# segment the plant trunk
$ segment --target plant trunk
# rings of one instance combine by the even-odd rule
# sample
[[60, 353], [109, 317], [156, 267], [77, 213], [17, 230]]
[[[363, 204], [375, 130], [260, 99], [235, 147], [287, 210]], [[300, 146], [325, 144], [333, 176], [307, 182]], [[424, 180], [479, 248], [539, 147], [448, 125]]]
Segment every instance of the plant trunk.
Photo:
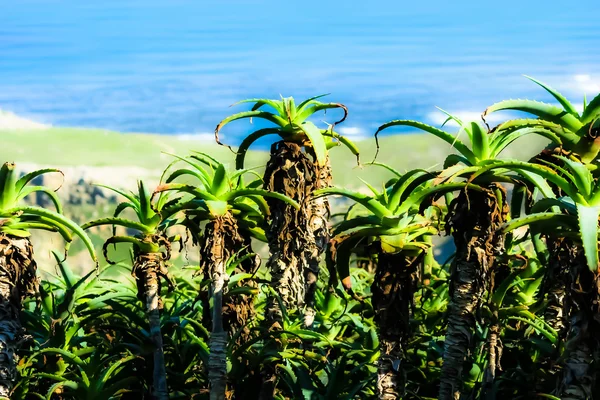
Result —
[[37, 294], [38, 288], [38, 281], [36, 277], [37, 268], [33, 255], [33, 248], [28, 238], [20, 238], [0, 233], [0, 396], [9, 398], [18, 375], [16, 367], [17, 363], [16, 353], [20, 343], [25, 336], [19, 318], [22, 301], [25, 297]]
[[[312, 191], [330, 185], [331, 173], [329, 162], [322, 168], [318, 168], [315, 163], [302, 149], [298, 144], [281, 141], [274, 144], [271, 149], [271, 158], [267, 164], [264, 176], [264, 188], [268, 190], [286, 195], [300, 204], [299, 211], [283, 201], [267, 198], [270, 209], [269, 227], [266, 233], [270, 251], [270, 257], [267, 264], [271, 274], [271, 286], [288, 312], [295, 312], [306, 305], [304, 324], [310, 327], [314, 319], [314, 294], [318, 277], [320, 257], [326, 248], [329, 237], [327, 222], [330, 208], [326, 199], [311, 200]], [[272, 333], [283, 329], [283, 314], [278, 300], [269, 295], [265, 312], [265, 321], [268, 331]], [[273, 399], [277, 380], [277, 363], [266, 363], [261, 372], [263, 382], [260, 399]], [[276, 348], [280, 346], [278, 339], [273, 339], [268, 346]]]
[[[250, 324], [254, 319], [255, 314], [254, 303], [255, 296], [252, 294], [241, 294], [233, 295], [229, 294], [224, 298], [223, 309], [223, 320], [224, 328], [232, 338], [236, 338], [235, 347], [236, 347], [250, 340], [252, 336], [252, 332]], [[251, 238], [240, 232], [239, 233], [229, 244], [231, 248], [237, 250], [236, 257], [240, 258], [252, 254]], [[254, 256], [246, 259], [238, 264], [233, 273], [234, 274], [254, 274], [260, 266], [260, 257]], [[248, 287], [257, 288], [258, 285], [254, 279], [246, 279], [237, 283], [235, 287]]]
[[570, 270], [569, 293], [569, 319], [570, 327], [567, 341], [565, 347], [565, 360], [563, 368], [563, 376], [558, 395], [563, 400], [585, 400], [593, 398], [593, 393], [596, 383], [594, 356], [598, 349], [598, 303], [600, 299], [599, 292], [599, 281], [597, 273], [589, 271], [581, 251], [578, 256], [573, 259]]
[[[324, 167], [319, 168], [308, 155], [303, 152], [300, 145], [281, 141], [274, 144], [271, 149], [271, 157], [266, 167], [264, 178], [264, 188], [268, 190], [286, 195], [299, 203], [301, 207], [297, 210], [288, 204], [276, 199], [267, 198], [271, 212], [267, 237], [271, 254], [268, 264], [272, 278], [273, 286], [280, 297], [285, 307], [291, 311], [298, 309], [305, 305], [307, 298], [311, 304], [319, 269], [318, 264], [328, 242], [329, 236], [327, 221], [329, 213], [329, 205], [326, 199], [311, 199], [311, 195], [315, 190], [329, 186], [331, 182], [331, 170], [328, 160]], [[303, 278], [310, 276], [310, 282], [306, 283]]]
[[[307, 203], [307, 212], [306, 231], [308, 235], [305, 254], [306, 266], [304, 274], [305, 284], [305, 293], [304, 326], [308, 328], [312, 326], [316, 312], [314, 309], [315, 295], [322, 256], [326, 250], [330, 237], [328, 222], [330, 215], [330, 207], [326, 196], [315, 199], [309, 199]], [[329, 157], [326, 163], [323, 167], [314, 166], [316, 172], [314, 176], [314, 180], [311, 185], [313, 191], [331, 186], [332, 178]]]
[[241, 249], [241, 245], [244, 241], [240, 234], [235, 220], [229, 212], [223, 216], [218, 217], [207, 224], [202, 245], [200, 250], [201, 262], [201, 269], [204, 273], [205, 278], [210, 279], [210, 296], [212, 300], [211, 319], [212, 325], [210, 341], [210, 352], [208, 366], [208, 376], [210, 384], [210, 400], [223, 400], [231, 397], [231, 393], [227, 393], [227, 347], [229, 336], [224, 327], [224, 297], [227, 291], [227, 283], [229, 279], [227, 272], [227, 262]]
[[162, 253], [140, 253], [136, 255], [133, 270], [138, 286], [138, 296], [142, 301], [145, 306], [149, 322], [150, 334], [150, 338], [154, 347], [153, 358], [153, 382], [152, 395], [154, 399], [161, 400], [169, 399], [166, 370], [161, 330], [160, 313], [162, 309], [161, 288], [161, 277], [167, 277], [167, 271], [164, 263], [165, 259]]
[[439, 400], [456, 400], [460, 399], [463, 376], [463, 365], [470, 352], [473, 334], [476, 324], [476, 314], [483, 294], [489, 283], [489, 273], [493, 265], [496, 255], [503, 251], [503, 238], [498, 232], [498, 228], [505, 222], [508, 212], [505, 191], [501, 186], [489, 185], [484, 192], [468, 190], [462, 192], [449, 206], [447, 229], [452, 233], [456, 247], [456, 254], [452, 264], [450, 286], [450, 302], [448, 308], [448, 326], [446, 336], [439, 396]]
[[483, 392], [485, 396], [492, 391], [496, 375], [496, 371], [500, 369], [500, 361], [502, 356], [503, 346], [500, 336], [500, 332], [501, 328], [499, 323], [497, 310], [493, 310], [492, 320], [489, 327], [486, 347], [488, 354], [488, 361], [483, 384]]
[[421, 257], [411, 257], [401, 254], [392, 254], [380, 253], [378, 260], [377, 269], [371, 289], [373, 294], [372, 302], [375, 313], [375, 320], [379, 332], [380, 350], [377, 385], [379, 399], [386, 400], [395, 400], [403, 397], [405, 386], [405, 374], [402, 364], [404, 357], [404, 350], [410, 336], [410, 319], [413, 303], [413, 298], [418, 280], [418, 265]]
[[544, 320], [558, 333], [558, 341], [554, 354], [541, 361], [537, 374], [536, 390], [540, 392], [551, 392], [556, 388], [556, 384], [560, 379], [560, 368], [556, 363], [561, 345], [569, 331], [568, 312], [570, 300], [567, 289], [570, 281], [570, 270], [575, 260], [581, 257], [579, 246], [569, 239], [552, 237], [548, 236], [546, 240], [548, 251], [548, 264], [542, 288], [542, 294], [546, 296], [547, 306], [544, 312]]

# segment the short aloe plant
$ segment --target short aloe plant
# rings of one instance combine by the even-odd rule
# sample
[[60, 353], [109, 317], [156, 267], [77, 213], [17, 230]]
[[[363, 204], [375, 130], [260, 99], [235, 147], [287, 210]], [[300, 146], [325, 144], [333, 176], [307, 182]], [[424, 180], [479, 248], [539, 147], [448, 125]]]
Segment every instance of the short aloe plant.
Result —
[[[0, 381], [0, 396], [9, 396], [17, 377], [16, 367], [14, 357], [22, 332], [19, 318], [22, 300], [27, 296], [37, 293], [36, 263], [33, 254], [33, 247], [29, 239], [30, 232], [37, 229], [59, 233], [66, 242], [66, 248], [71, 242], [74, 235], [80, 237], [87, 248], [93, 260], [97, 260], [92, 242], [82, 229], [72, 221], [62, 215], [61, 205], [54, 191], [44, 186], [33, 186], [27, 185], [34, 179], [46, 173], [61, 171], [54, 169], [44, 169], [35, 171], [18, 178], [14, 163], [4, 163], [0, 170], [0, 315], [0, 346], [1, 350], [0, 369], [4, 372]], [[56, 211], [23, 204], [24, 197], [36, 192], [46, 193], [55, 205]]]
[[[118, 204], [112, 217], [98, 219], [82, 225], [84, 229], [105, 225], [113, 226], [113, 235], [104, 243], [104, 251], [106, 259], [110, 262], [107, 251], [110, 244], [126, 243], [133, 246], [134, 260], [132, 272], [136, 279], [138, 286], [138, 298], [144, 303], [149, 320], [151, 340], [155, 348], [154, 353], [153, 376], [154, 381], [153, 394], [157, 399], [168, 399], [168, 392], [160, 322], [160, 311], [162, 307], [161, 293], [162, 281], [166, 280], [172, 287], [166, 264], [170, 257], [171, 242], [175, 238], [169, 238], [166, 232], [168, 227], [173, 224], [173, 216], [188, 205], [180, 204], [180, 198], [170, 199], [165, 193], [154, 199], [142, 181], [138, 181], [138, 192], [127, 192], [114, 188], [102, 186], [123, 196], [127, 200]], [[116, 226], [135, 231], [133, 235], [116, 236]], [[124, 218], [120, 216], [125, 210], [132, 210], [137, 220]]]
[[403, 176], [389, 167], [382, 165], [397, 175], [382, 192], [369, 185], [372, 195], [365, 195], [341, 189], [329, 188], [317, 191], [315, 195], [338, 194], [354, 200], [365, 208], [366, 212], [340, 222], [334, 231], [331, 241], [331, 257], [335, 259], [336, 268], [346, 289], [350, 289], [350, 255], [362, 248], [374, 253], [377, 263], [375, 277], [371, 289], [376, 321], [379, 333], [380, 352], [377, 385], [380, 399], [400, 398], [404, 395], [403, 368], [399, 367], [403, 363], [406, 344], [410, 338], [409, 323], [420, 266], [431, 245], [431, 236], [438, 232], [438, 216], [435, 208], [428, 208], [424, 216], [418, 213], [423, 198], [448, 190], [448, 185], [441, 185], [433, 191], [419, 188], [431, 183], [434, 175], [425, 171], [412, 171]]
[[[243, 175], [254, 172], [250, 170], [228, 171], [225, 165], [206, 154], [197, 152], [188, 157], [177, 157], [176, 161], [186, 163], [186, 167], [174, 170], [166, 177], [165, 182], [156, 189], [155, 194], [172, 191], [192, 196], [193, 207], [186, 207], [185, 214], [194, 224], [187, 223], [189, 229], [198, 231], [195, 236], [199, 238], [201, 266], [204, 277], [211, 282], [210, 295], [210, 308], [212, 312], [212, 330], [210, 342], [210, 357], [208, 365], [208, 374], [211, 385], [211, 400], [221, 400], [225, 398], [226, 386], [226, 347], [229, 333], [224, 328], [223, 301], [227, 291], [227, 265], [235, 258], [246, 258], [252, 270], [254, 264], [251, 258], [250, 240], [252, 236], [265, 240], [264, 231], [265, 215], [269, 215], [269, 208], [264, 198], [273, 198], [299, 208], [298, 203], [281, 194], [258, 188], [263, 184], [260, 177], [246, 185], [243, 181]], [[253, 305], [239, 303], [233, 307], [241, 315], [249, 314], [245, 309]], [[193, 184], [174, 183], [181, 176], [191, 177], [196, 180]], [[200, 232], [200, 224], [206, 222], [204, 229]], [[208, 300], [204, 308], [209, 309]]]

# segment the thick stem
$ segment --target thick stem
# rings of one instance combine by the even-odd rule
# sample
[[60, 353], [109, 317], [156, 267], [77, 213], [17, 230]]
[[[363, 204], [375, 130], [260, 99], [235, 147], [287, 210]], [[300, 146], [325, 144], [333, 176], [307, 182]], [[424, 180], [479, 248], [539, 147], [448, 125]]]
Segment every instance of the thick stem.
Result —
[[0, 233], [0, 397], [9, 397], [18, 376], [16, 367], [18, 344], [23, 336], [23, 330], [19, 319], [19, 315], [23, 298], [37, 293], [38, 283], [36, 276], [36, 264], [33, 257], [33, 249], [29, 239], [13, 237]]
[[570, 339], [567, 345], [566, 351], [568, 355], [564, 365], [563, 376], [560, 393], [561, 400], [586, 400], [592, 398], [592, 390], [595, 379], [592, 366], [593, 362], [592, 347], [591, 349], [586, 316], [582, 313], [577, 313], [573, 318], [571, 324]]
[[563, 376], [558, 395], [564, 400], [585, 400], [593, 398], [593, 392], [596, 385], [596, 377], [594, 365], [594, 354], [598, 352], [599, 345], [597, 336], [599, 321], [597, 320], [600, 296], [598, 275], [588, 269], [581, 251], [578, 257], [574, 258], [570, 269], [569, 294], [569, 318], [570, 328], [565, 348], [566, 357], [563, 369]]
[[329, 216], [329, 205], [326, 198], [312, 199], [311, 195], [315, 190], [331, 186], [331, 168], [328, 160], [324, 166], [320, 167], [315, 164], [309, 155], [305, 154], [299, 145], [282, 141], [274, 144], [271, 150], [271, 157], [266, 168], [264, 178], [264, 188], [276, 192], [281, 193], [297, 201], [301, 206], [299, 210], [284, 202], [274, 199], [267, 199], [271, 212], [267, 237], [271, 254], [268, 264], [271, 271], [273, 286], [281, 298], [286, 309], [293, 311], [301, 307], [306, 303], [312, 307], [316, 282], [318, 276], [320, 259], [327, 246], [329, 235], [327, 223]]
[[560, 339], [564, 339], [568, 330], [567, 315], [567, 310], [569, 305], [567, 301], [567, 285], [569, 281], [569, 271], [570, 267], [577, 258], [579, 252], [578, 247], [570, 240], [563, 238], [548, 238], [547, 243], [549, 255], [549, 263], [543, 285], [543, 291], [545, 292], [547, 300], [547, 307], [544, 314], [545, 321], [557, 332]]
[[150, 336], [150, 340], [154, 346], [153, 359], [153, 384], [152, 395], [154, 399], [161, 400], [169, 399], [166, 370], [161, 330], [160, 311], [162, 308], [162, 303], [160, 295], [161, 289], [161, 274], [166, 273], [166, 269], [163, 264], [164, 262], [162, 253], [141, 254], [137, 254], [133, 272], [138, 282], [139, 290], [141, 290], [140, 296], [145, 305], [147, 315], [149, 320]]
[[[446, 336], [439, 396], [439, 400], [460, 400], [464, 361], [469, 356], [472, 343], [472, 338], [476, 323], [476, 314], [483, 294], [488, 285], [488, 274], [493, 264], [496, 255], [503, 250], [503, 238], [497, 233], [498, 229], [505, 220], [508, 212], [505, 199], [505, 192], [501, 187], [492, 185], [485, 192], [464, 191], [450, 204], [447, 228], [452, 232], [457, 250], [452, 266], [450, 292], [450, 302], [448, 308], [448, 326]], [[498, 200], [496, 193], [503, 197]]]
[[500, 362], [502, 355], [502, 348], [503, 350], [502, 342], [500, 338], [500, 326], [497, 311], [493, 310], [493, 318], [489, 328], [488, 336], [487, 340], [488, 362], [487, 368], [485, 373], [484, 386], [484, 392], [488, 392], [491, 391], [496, 377], [496, 371], [500, 369]]
[[[274, 144], [271, 149], [271, 157], [266, 167], [264, 178], [264, 189], [281, 193], [297, 201], [301, 206], [299, 210], [284, 202], [274, 199], [267, 199], [271, 213], [267, 233], [270, 255], [267, 265], [271, 274], [271, 286], [276, 292], [287, 312], [294, 313], [307, 304], [304, 320], [305, 326], [311, 326], [314, 318], [313, 301], [319, 270], [319, 260], [326, 247], [329, 235], [327, 227], [328, 205], [326, 201], [319, 199], [311, 201], [311, 195], [314, 190], [329, 185], [331, 175], [329, 164], [319, 169], [310, 157], [304, 153], [299, 144], [281, 141]], [[260, 399], [273, 399], [277, 381], [277, 363], [265, 363], [261, 372], [263, 382]], [[268, 331], [272, 332], [283, 329], [283, 314], [277, 299], [269, 298], [265, 312], [265, 321]], [[266, 346], [274, 350], [279, 348], [281, 343], [276, 339], [272, 339]]]
[[472, 337], [475, 326], [475, 314], [483, 291], [480, 282], [480, 271], [477, 264], [463, 261], [455, 263], [453, 275], [453, 288], [450, 303], [448, 307], [448, 326], [446, 334], [439, 399], [443, 400], [448, 399], [456, 400], [460, 399], [463, 370], [463, 365], [470, 350]]
[[571, 301], [567, 288], [571, 279], [570, 270], [576, 260], [581, 257], [581, 250], [572, 240], [564, 238], [557, 238], [548, 236], [546, 240], [548, 251], [548, 263], [542, 287], [542, 293], [546, 296], [547, 306], [544, 312], [544, 320], [557, 332], [559, 340], [552, 355], [541, 360], [537, 373], [536, 390], [540, 392], [550, 392], [556, 388], [556, 382], [560, 380], [561, 367], [555, 363], [559, 355], [560, 344], [564, 341], [569, 329], [568, 314]]
[[410, 335], [410, 318], [414, 294], [418, 280], [418, 265], [421, 258], [409, 257], [402, 254], [389, 254], [381, 253], [378, 258], [377, 268], [372, 287], [373, 296], [372, 300], [380, 341], [380, 356], [378, 362], [378, 375], [377, 386], [379, 399], [386, 400], [400, 399], [404, 395], [405, 383], [405, 372], [402, 364], [404, 357], [404, 351]]
[[[309, 199], [307, 206], [308, 209], [307, 214], [308, 218], [306, 227], [307, 235], [307, 244], [305, 253], [306, 263], [306, 267], [304, 272], [305, 284], [305, 294], [304, 327], [311, 327], [314, 321], [314, 317], [316, 313], [314, 309], [315, 295], [320, 268], [321, 259], [323, 254], [326, 250], [330, 237], [328, 222], [330, 214], [330, 209], [327, 197], [321, 197], [316, 199]], [[312, 182], [312, 190], [322, 189], [331, 186], [332, 177], [331, 172], [331, 166], [328, 157], [326, 164], [322, 167], [315, 166], [316, 173], [314, 182]]]
[[228, 337], [227, 333], [223, 328], [223, 292], [226, 282], [226, 277], [225, 260], [216, 258], [211, 275], [212, 280], [211, 284], [212, 308], [212, 330], [210, 338], [210, 353], [208, 365], [208, 375], [211, 386], [210, 400], [224, 400], [227, 380], [226, 373], [226, 349]]
[[[226, 321], [240, 321], [236, 316], [235, 303], [224, 308], [224, 300], [227, 294], [228, 283], [227, 266], [228, 261], [238, 252], [243, 249], [246, 242], [240, 235], [235, 219], [231, 214], [227, 213], [214, 219], [207, 224], [200, 251], [201, 259], [201, 267], [205, 278], [210, 279], [211, 283], [209, 296], [213, 300], [210, 309], [210, 318], [212, 327], [210, 341], [210, 352], [208, 366], [208, 375], [210, 383], [210, 400], [222, 400], [226, 398], [227, 384], [227, 347], [229, 335], [225, 327]], [[234, 329], [233, 324], [226, 328]], [[207, 303], [204, 308], [209, 308]]]

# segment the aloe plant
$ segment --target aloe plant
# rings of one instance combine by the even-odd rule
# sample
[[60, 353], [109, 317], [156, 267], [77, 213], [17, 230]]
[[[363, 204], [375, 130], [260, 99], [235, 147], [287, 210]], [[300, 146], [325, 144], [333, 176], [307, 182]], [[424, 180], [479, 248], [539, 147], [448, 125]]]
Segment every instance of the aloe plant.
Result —
[[[97, 219], [81, 226], [85, 229], [99, 226], [108, 225], [113, 226], [113, 236], [106, 240], [103, 248], [106, 259], [110, 262], [107, 252], [109, 245], [123, 243], [133, 246], [134, 260], [131, 274], [136, 278], [138, 289], [138, 297], [145, 306], [150, 328], [150, 339], [154, 346], [153, 357], [153, 382], [152, 395], [158, 399], [167, 399], [169, 395], [166, 373], [160, 322], [160, 312], [162, 308], [161, 289], [164, 280], [172, 287], [166, 264], [170, 258], [172, 238], [168, 237], [166, 233], [167, 227], [172, 225], [172, 217], [186, 205], [178, 204], [180, 199], [171, 200], [164, 193], [153, 202], [152, 193], [148, 191], [142, 181], [138, 181], [138, 193], [122, 191], [111, 187], [102, 186], [124, 197], [126, 201], [119, 203], [115, 210], [113, 217]], [[131, 230], [136, 233], [130, 235], [122, 236], [116, 236], [116, 226]], [[136, 220], [119, 217], [125, 210], [132, 210]]]
[[[239, 103], [254, 103], [251, 110], [231, 115], [220, 122], [215, 131], [219, 143], [218, 134], [225, 125], [233, 121], [246, 118], [264, 119], [275, 126], [257, 130], [244, 139], [237, 151], [236, 167], [243, 168], [245, 154], [253, 142], [266, 135], [277, 135], [282, 139], [271, 147], [271, 157], [264, 175], [265, 188], [284, 194], [298, 202], [302, 208], [296, 212], [278, 201], [269, 202], [273, 211], [271, 227], [269, 231], [270, 248], [273, 255], [269, 264], [278, 287], [278, 292], [287, 307], [291, 309], [307, 304], [307, 327], [311, 324], [311, 313], [312, 294], [319, 270], [318, 265], [328, 239], [327, 222], [329, 207], [325, 199], [315, 200], [310, 198], [311, 192], [330, 185], [332, 179], [327, 150], [333, 146], [343, 144], [358, 157], [358, 148], [350, 141], [332, 129], [346, 119], [347, 108], [341, 103], [324, 103], [319, 100], [323, 95], [310, 98], [297, 105], [292, 97], [279, 100], [259, 99], [244, 100]], [[308, 119], [317, 111], [340, 108], [344, 113], [342, 118], [325, 129], [320, 129]], [[264, 111], [269, 106], [272, 111]], [[306, 147], [306, 153], [301, 150]]]
[[[260, 178], [246, 185], [243, 182], [243, 175], [253, 171], [243, 170], [230, 173], [223, 164], [204, 153], [196, 153], [187, 158], [177, 158], [181, 162], [185, 162], [188, 166], [176, 170], [169, 174], [164, 183], [156, 189], [155, 194], [171, 191], [191, 195], [193, 207], [186, 207], [185, 213], [193, 222], [193, 226], [189, 225], [190, 229], [200, 230], [200, 223], [207, 222], [202, 233], [197, 235], [200, 239], [200, 250], [201, 268], [205, 277], [211, 281], [210, 291], [212, 315], [212, 328], [210, 342], [210, 356], [208, 368], [211, 387], [211, 399], [218, 400], [226, 398], [226, 350], [228, 334], [223, 325], [223, 299], [227, 289], [226, 283], [229, 279], [227, 272], [227, 263], [238, 256], [251, 257], [249, 237], [264, 238], [264, 215], [270, 212], [265, 198], [273, 198], [299, 208], [298, 203], [281, 194], [258, 188], [263, 183]], [[196, 179], [195, 185], [172, 182], [182, 176], [189, 176]], [[247, 260], [252, 264], [251, 258]]]
[[382, 192], [369, 185], [372, 195], [367, 195], [342, 189], [330, 188], [318, 190], [314, 195], [341, 195], [351, 199], [364, 207], [365, 211], [359, 215], [340, 222], [336, 228], [331, 243], [331, 257], [335, 258], [336, 268], [346, 289], [351, 290], [350, 271], [350, 255], [366, 247], [377, 260], [375, 276], [371, 290], [373, 294], [372, 300], [379, 336], [380, 350], [377, 385], [379, 398], [388, 400], [402, 398], [405, 394], [404, 363], [407, 344], [411, 336], [409, 323], [421, 266], [425, 259], [431, 261], [431, 257], [425, 257], [430, 251], [432, 235], [438, 232], [439, 216], [434, 208], [428, 209], [425, 216], [419, 214], [419, 208], [427, 197], [441, 194], [446, 190], [456, 190], [453, 184], [432, 187], [431, 180], [435, 175], [423, 170], [410, 171], [403, 176], [388, 166], [382, 165], [397, 175]]
[[546, 84], [531, 77], [526, 77], [540, 86], [556, 100], [561, 106], [530, 100], [524, 100], [520, 99], [503, 101], [493, 104], [484, 111], [483, 116], [502, 110], [512, 110], [524, 112], [537, 116], [537, 119], [515, 119], [504, 122], [496, 127], [496, 131], [509, 130], [514, 132], [525, 131], [535, 131], [546, 135], [552, 140], [554, 144], [569, 152], [574, 152], [579, 155], [584, 163], [589, 163], [596, 159], [600, 150], [600, 98], [600, 94], [593, 99], [588, 105], [584, 99], [584, 108], [582, 113], [578, 112], [575, 106], [556, 90]]
[[[61, 172], [55, 169], [43, 169], [31, 172], [18, 179], [14, 163], [4, 163], [0, 170], [0, 316], [0, 368], [3, 372], [0, 378], [0, 396], [9, 397], [17, 377], [15, 354], [22, 335], [19, 316], [23, 299], [37, 293], [38, 284], [36, 274], [36, 264], [33, 253], [33, 247], [29, 238], [31, 231], [37, 229], [59, 233], [65, 241], [67, 249], [75, 235], [81, 238], [95, 262], [96, 258], [93, 246], [89, 238], [79, 226], [61, 214], [61, 205], [55, 193], [47, 187], [28, 185], [32, 180], [46, 173]], [[36, 192], [45, 193], [56, 206], [56, 211], [25, 205], [22, 199]]]
[[[358, 158], [358, 149], [353, 143], [333, 130], [335, 126], [345, 120], [348, 111], [343, 104], [320, 102], [323, 95], [310, 98], [296, 105], [292, 96], [281, 100], [259, 99], [244, 100], [240, 103], [253, 103], [251, 110], [231, 115], [219, 123], [215, 131], [216, 139], [219, 144], [218, 134], [225, 125], [236, 120], [251, 118], [263, 119], [274, 126], [254, 131], [243, 140], [237, 152], [236, 168], [242, 168], [246, 151], [254, 141], [267, 135], [277, 135], [281, 140], [271, 145], [271, 155], [264, 174], [264, 188], [287, 196], [300, 204], [300, 209], [296, 210], [289, 205], [275, 199], [268, 202], [271, 212], [267, 234], [271, 256], [267, 264], [271, 272], [273, 285], [284, 306], [291, 312], [304, 308], [305, 326], [310, 327], [314, 319], [314, 292], [319, 272], [319, 265], [329, 239], [328, 219], [330, 206], [325, 198], [313, 199], [311, 195], [313, 191], [330, 186], [332, 180], [328, 149], [339, 144], [345, 145]], [[329, 125], [327, 129], [321, 129], [308, 119], [318, 111], [340, 109], [345, 113], [340, 120]], [[274, 328], [281, 325], [282, 312], [277, 301], [272, 298], [266, 312], [272, 320], [269, 324]], [[275, 371], [265, 372], [265, 389], [263, 398], [271, 399], [275, 389]]]
[[121, 282], [112, 281], [110, 288], [105, 287], [111, 278], [106, 278], [106, 271], [114, 271], [115, 266], [104, 266], [97, 271], [92, 270], [82, 276], [77, 275], [58, 252], [53, 252], [58, 268], [57, 275], [51, 274], [51, 281], [43, 282], [40, 286], [40, 300], [26, 303], [23, 317], [25, 326], [37, 345], [24, 354], [23, 360], [19, 366], [24, 376], [11, 395], [12, 399], [40, 398], [44, 399], [57, 397], [100, 399], [118, 396], [126, 392], [142, 395], [139, 389], [141, 381], [139, 376], [132, 376], [130, 371], [143, 365], [142, 359], [127, 351], [122, 352], [103, 345], [97, 332], [103, 320], [110, 311], [107, 306], [104, 310], [98, 306], [103, 300], [126, 297], [129, 302], [135, 293], [122, 290]]
[[[556, 198], [553, 192], [546, 187], [541, 187], [548, 197], [537, 202], [532, 208], [531, 214], [513, 220], [503, 228], [507, 231], [526, 225], [541, 225], [549, 238], [549, 243], [553, 246], [560, 245], [557, 249], [551, 249], [550, 254], [559, 265], [553, 269], [555, 279], [561, 279], [564, 299], [555, 312], [561, 313], [559, 331], [565, 335], [568, 331], [567, 352], [563, 382], [557, 394], [563, 398], [584, 398], [591, 392], [593, 385], [592, 372], [581, 366], [592, 362], [592, 350], [594, 342], [587, 327], [594, 324], [592, 320], [598, 300], [597, 282], [598, 256], [598, 219], [600, 215], [600, 185], [585, 165], [562, 156], [557, 156], [557, 161], [562, 161], [563, 166], [534, 166], [528, 165], [522, 168], [544, 177], [546, 181], [558, 187], [564, 196]], [[582, 285], [582, 290], [572, 290], [575, 285]]]
[[[506, 191], [498, 182], [518, 184], [518, 180], [485, 169], [487, 165], [497, 160], [503, 150], [511, 143], [528, 134], [536, 134], [559, 140], [555, 132], [539, 130], [514, 130], [502, 129], [490, 132], [477, 122], [464, 122], [458, 118], [444, 111], [448, 117], [446, 121], [454, 120], [461, 128], [456, 135], [417, 121], [407, 120], [395, 120], [382, 125], [375, 134], [376, 138], [381, 131], [394, 126], [407, 126], [419, 129], [438, 137], [451, 145], [459, 153], [449, 155], [444, 164], [445, 170], [440, 173], [438, 179], [440, 183], [446, 182], [463, 185], [457, 198], [446, 197], [448, 212], [446, 220], [446, 231], [452, 233], [457, 251], [452, 266], [451, 284], [452, 288], [440, 389], [440, 399], [456, 399], [460, 398], [464, 361], [469, 353], [475, 326], [475, 317], [484, 291], [490, 288], [495, 258], [504, 252], [503, 236], [498, 234], [500, 226], [506, 221], [509, 209], [506, 200]], [[465, 134], [470, 145], [465, 144], [459, 137], [461, 133]], [[476, 183], [475, 187], [468, 186]]]

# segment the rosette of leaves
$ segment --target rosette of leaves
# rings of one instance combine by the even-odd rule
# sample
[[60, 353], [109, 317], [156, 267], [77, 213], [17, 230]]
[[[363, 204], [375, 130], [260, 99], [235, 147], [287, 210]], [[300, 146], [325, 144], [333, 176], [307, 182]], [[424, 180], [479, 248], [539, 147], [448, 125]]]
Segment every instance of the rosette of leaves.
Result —
[[484, 117], [494, 112], [505, 110], [511, 110], [523, 112], [539, 117], [537, 118], [526, 118], [509, 120], [497, 126], [494, 130], [499, 131], [508, 130], [513, 132], [534, 131], [547, 135], [556, 146], [560, 146], [565, 152], [574, 152], [580, 156], [582, 163], [588, 163], [596, 159], [600, 150], [600, 94], [588, 103], [584, 98], [583, 112], [578, 112], [575, 106], [556, 90], [546, 84], [530, 77], [526, 77], [540, 86], [557, 101], [559, 105], [524, 99], [506, 100], [494, 104], [487, 108], [483, 114]]
[[[19, 341], [23, 334], [19, 317], [22, 302], [25, 297], [36, 294], [38, 285], [32, 244], [29, 238], [31, 230], [42, 230], [59, 233], [65, 241], [67, 249], [74, 236], [80, 237], [95, 262], [96, 257], [92, 242], [82, 229], [74, 222], [62, 215], [61, 205], [54, 191], [44, 186], [29, 185], [32, 180], [47, 173], [61, 171], [49, 168], [33, 171], [18, 178], [14, 163], [4, 163], [0, 169], [0, 316], [0, 370], [4, 372], [0, 378], [0, 396], [8, 397], [15, 383], [17, 376], [15, 357]], [[34, 193], [42, 193], [48, 196], [56, 208], [56, 211], [24, 204], [24, 199]]]

